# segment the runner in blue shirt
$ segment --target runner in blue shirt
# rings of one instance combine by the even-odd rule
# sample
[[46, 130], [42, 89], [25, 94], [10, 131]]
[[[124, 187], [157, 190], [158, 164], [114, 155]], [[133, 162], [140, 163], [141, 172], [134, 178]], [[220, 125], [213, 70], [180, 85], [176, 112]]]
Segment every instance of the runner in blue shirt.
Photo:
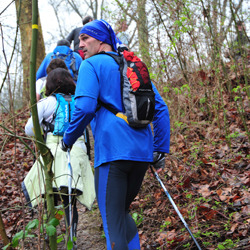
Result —
[[155, 112], [153, 124], [153, 134], [150, 125], [144, 128], [132, 128], [122, 119], [116, 116], [102, 106], [97, 111], [98, 101], [105, 103], [119, 111], [124, 112], [122, 103], [119, 66], [110, 56], [103, 54], [95, 55], [102, 51], [109, 53], [117, 53], [117, 40], [114, 32], [110, 25], [103, 20], [94, 20], [83, 27], [80, 33], [80, 48], [84, 51], [85, 58], [80, 67], [75, 96], [75, 110], [70, 125], [61, 142], [61, 147], [65, 151], [72, 146], [77, 139], [83, 132], [86, 126], [91, 122], [92, 131], [94, 136], [95, 144], [95, 186], [97, 199], [102, 218], [107, 244], [107, 249], [121, 250], [134, 249], [140, 249], [140, 243], [136, 225], [129, 213], [129, 206], [139, 192], [145, 173], [148, 168], [150, 162], [155, 158], [159, 160], [155, 166], [164, 166], [164, 153], [169, 153], [170, 135], [170, 125], [168, 109], [163, 100], [154, 86], [153, 87], [155, 94]]
[[48, 66], [52, 59], [58, 58], [64, 60], [64, 61], [70, 72], [75, 82], [77, 81], [78, 73], [82, 60], [81, 56], [70, 48], [70, 44], [68, 40], [64, 39], [57, 41], [57, 45], [53, 51], [53, 52], [47, 54], [46, 56], [39, 67], [36, 74], [36, 80], [37, 80], [43, 77], [47, 76], [47, 74], [46, 70]]

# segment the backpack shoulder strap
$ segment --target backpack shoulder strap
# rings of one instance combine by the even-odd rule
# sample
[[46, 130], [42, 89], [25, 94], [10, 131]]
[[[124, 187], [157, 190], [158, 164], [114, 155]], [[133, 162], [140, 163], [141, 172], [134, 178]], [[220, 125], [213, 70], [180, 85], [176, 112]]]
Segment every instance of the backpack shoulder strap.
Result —
[[53, 53], [51, 56], [51, 60], [54, 59], [61, 59], [65, 61], [68, 56], [68, 53], [67, 55], [63, 54], [60, 54], [58, 51], [57, 53]]
[[113, 58], [117, 63], [119, 66], [121, 64], [123, 60], [122, 61], [122, 56], [124, 55], [117, 55], [112, 53], [108, 53], [104, 51], [102, 51], [98, 53], [95, 55], [103, 54], [107, 55]]
[[[123, 55], [117, 55], [112, 53], [108, 53], [104, 51], [102, 51], [98, 53], [95, 55], [103, 54], [107, 55], [113, 58], [119, 66], [120, 75], [121, 79], [120, 83], [121, 87], [121, 96], [123, 96], [123, 76], [124, 62]], [[97, 108], [96, 113], [100, 108], [102, 106], [104, 107], [115, 115], [117, 115], [119, 112], [115, 109], [111, 107], [107, 104], [102, 102], [103, 101], [98, 100], [98, 103], [101, 105]]]
[[[126, 71], [127, 69], [127, 67], [126, 60], [122, 54], [117, 55], [112, 53], [108, 53], [104, 51], [100, 52], [95, 55], [101, 54], [104, 54], [109, 56], [113, 58], [119, 66], [120, 75], [121, 79], [120, 84], [121, 82], [121, 93], [123, 96], [123, 81], [124, 75], [123, 77], [124, 71], [123, 73], [124, 69], [124, 67]], [[126, 66], [126, 69], [125, 67]]]
[[[58, 107], [58, 102], [56, 105], [56, 110], [53, 114], [52, 120], [53, 121], [49, 122], [44, 119], [43, 120], [42, 122], [45, 126], [44, 133], [44, 137], [46, 143], [47, 134], [48, 132], [52, 132], [54, 131], [54, 127], [53, 120], [54, 122], [56, 112], [59, 106]], [[53, 92], [52, 96], [53, 96], [57, 99], [56, 93], [55, 95]]]
[[69, 68], [72, 70], [73, 74], [73, 78], [76, 82], [77, 81], [78, 75], [78, 70], [76, 68], [76, 59], [72, 51], [72, 56], [70, 57], [70, 61]]
[[99, 100], [98, 99], [98, 104], [101, 105], [97, 108], [96, 113], [101, 107], [102, 106], [111, 112], [115, 115], [120, 112], [118, 112], [118, 111], [107, 104]]
[[54, 127], [53, 123], [55, 119], [56, 113], [59, 107], [59, 94], [58, 93], [54, 93], [51, 95], [55, 97], [57, 101], [56, 106], [56, 110], [54, 111], [52, 121], [50, 123], [53, 127], [52, 131], [48, 131], [51, 132], [53, 132], [54, 128]]

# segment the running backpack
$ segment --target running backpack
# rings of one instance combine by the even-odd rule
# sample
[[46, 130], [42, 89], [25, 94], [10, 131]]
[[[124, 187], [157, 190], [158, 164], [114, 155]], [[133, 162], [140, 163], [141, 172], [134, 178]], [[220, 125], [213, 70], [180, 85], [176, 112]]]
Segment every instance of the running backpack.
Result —
[[[43, 123], [45, 126], [44, 132], [45, 136], [45, 140], [46, 142], [47, 133], [52, 131], [54, 136], [55, 135], [63, 136], [65, 131], [66, 131], [69, 126], [70, 121], [75, 108], [75, 100], [74, 95], [67, 95], [59, 93], [55, 93], [57, 94], [53, 94], [56, 98], [57, 100], [56, 109], [53, 115], [52, 121], [50, 122], [43, 120]], [[86, 145], [87, 153], [90, 161], [91, 159], [90, 149], [91, 150], [89, 131], [87, 127], [86, 127], [84, 131], [85, 145]]]
[[73, 77], [74, 81], [77, 81], [78, 75], [78, 71], [76, 69], [76, 60], [72, 52], [70, 52], [67, 54], [60, 54], [58, 51], [57, 53], [53, 53], [52, 57], [51, 55], [51, 60], [54, 59], [62, 59], [65, 63], [69, 70], [73, 73]]
[[63, 136], [64, 133], [68, 127], [75, 107], [75, 102], [74, 95], [67, 95], [59, 93], [55, 93], [57, 94], [52, 94], [56, 97], [57, 101], [56, 109], [53, 115], [52, 121], [51, 122], [43, 121], [45, 125], [45, 133], [49, 132], [53, 132], [53, 135]]
[[155, 108], [155, 94], [153, 90], [148, 70], [146, 66], [133, 52], [129, 52], [124, 49], [123, 54], [117, 55], [110, 53], [100, 52], [110, 56], [118, 63], [121, 77], [121, 91], [122, 99], [125, 111], [125, 114], [119, 112], [108, 105], [100, 101], [100, 105], [103, 106], [117, 116], [125, 120], [131, 127], [138, 128], [146, 127], [150, 123], [153, 121], [154, 114]]

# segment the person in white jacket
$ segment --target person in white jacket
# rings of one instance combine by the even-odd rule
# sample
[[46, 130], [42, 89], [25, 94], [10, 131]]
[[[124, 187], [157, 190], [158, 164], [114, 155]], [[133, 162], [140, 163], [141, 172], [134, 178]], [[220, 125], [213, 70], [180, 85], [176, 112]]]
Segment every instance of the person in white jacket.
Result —
[[[72, 192], [76, 198], [72, 198], [73, 212], [73, 228], [74, 236], [76, 236], [76, 229], [78, 220], [78, 216], [76, 204], [77, 200], [84, 204], [90, 210], [95, 198], [94, 181], [94, 177], [86, 151], [85, 141], [83, 137], [80, 137], [73, 146], [71, 152], [71, 164], [73, 169], [72, 184]], [[56, 109], [57, 102], [56, 97], [51, 93], [74, 94], [75, 90], [75, 84], [71, 75], [68, 71], [62, 68], [58, 68], [51, 71], [47, 76], [46, 89], [46, 94], [47, 98], [40, 100], [37, 104], [39, 123], [43, 129], [44, 128], [43, 121], [51, 122]], [[60, 192], [61, 196], [55, 195], [55, 200], [58, 201], [62, 197], [68, 224], [69, 226], [69, 199], [67, 194], [68, 190], [68, 171], [67, 154], [59, 148], [59, 143], [63, 136], [56, 136], [51, 132], [47, 132], [46, 146], [50, 149], [54, 157], [53, 166], [54, 179], [53, 182], [53, 188], [56, 193]], [[45, 189], [45, 183], [42, 163], [42, 157], [36, 161], [22, 183], [22, 187], [29, 206], [33, 207], [40, 203], [44, 197]], [[29, 136], [34, 136], [32, 117], [30, 117], [25, 127], [25, 133]]]

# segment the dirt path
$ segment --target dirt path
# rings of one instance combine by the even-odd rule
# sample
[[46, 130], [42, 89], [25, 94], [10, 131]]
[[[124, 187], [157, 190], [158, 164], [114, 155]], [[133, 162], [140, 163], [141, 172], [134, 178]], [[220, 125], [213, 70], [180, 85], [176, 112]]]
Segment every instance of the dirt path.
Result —
[[[77, 249], [80, 250], [105, 250], [106, 248], [106, 240], [104, 236], [103, 238], [104, 232], [102, 226], [102, 222], [99, 210], [97, 204], [96, 200], [91, 211], [89, 211], [82, 205], [78, 202], [77, 206], [78, 208], [78, 213], [79, 217], [77, 231]], [[92, 133], [90, 127], [89, 128], [89, 132], [91, 148], [91, 159], [94, 159], [94, 154], [93, 150], [94, 146], [94, 142]]]
[[[87, 208], [79, 203], [77, 204], [78, 210], [78, 215], [79, 217], [77, 231], [77, 250], [105, 250], [106, 248], [106, 241], [104, 236], [103, 238], [104, 232], [102, 228], [102, 222], [98, 207], [96, 203], [93, 205], [93, 209], [90, 211], [86, 209]], [[57, 248], [58, 250], [62, 250], [66, 249], [65, 242], [64, 240], [58, 244]], [[59, 236], [61, 232], [59, 228], [58, 231]], [[64, 225], [64, 223], [62, 220], [62, 225]]]
[[98, 208], [96, 204], [94, 204], [93, 209], [92, 211], [88, 211], [84, 206], [78, 203], [78, 208], [79, 218], [77, 232], [77, 249], [80, 250], [84, 249], [99, 250], [105, 250], [106, 248], [106, 241], [104, 237], [102, 237], [102, 234], [104, 234], [102, 227], [102, 222]]

